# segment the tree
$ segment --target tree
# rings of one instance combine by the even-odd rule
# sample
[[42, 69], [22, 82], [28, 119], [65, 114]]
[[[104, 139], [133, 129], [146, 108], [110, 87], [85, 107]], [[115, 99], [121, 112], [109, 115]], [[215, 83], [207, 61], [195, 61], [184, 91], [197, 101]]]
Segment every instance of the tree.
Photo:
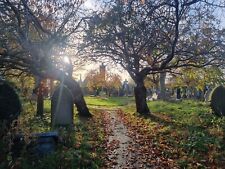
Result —
[[105, 90], [108, 95], [110, 96], [113, 91], [116, 90], [118, 91], [121, 86], [122, 86], [121, 79], [119, 75], [107, 72], [103, 75], [102, 73], [97, 71], [98, 70], [93, 70], [89, 71], [85, 79], [87, 87], [89, 90], [97, 92], [96, 93], [97, 96], [101, 90]]
[[214, 87], [218, 85], [220, 85], [224, 83], [224, 75], [223, 71], [219, 68], [214, 66], [209, 66], [211, 67], [200, 68], [202, 69], [192, 68], [183, 68], [179, 70], [179, 76], [174, 77], [174, 81], [173, 86], [179, 86], [196, 88], [199, 90], [203, 91], [205, 87], [205, 86], [209, 86]]
[[97, 14], [89, 20], [88, 27], [84, 36], [85, 40], [83, 46], [81, 47], [82, 51], [86, 49], [85, 54], [96, 60], [97, 59], [109, 58], [113, 61], [121, 65], [129, 74], [136, 84], [135, 90], [136, 110], [141, 114], [149, 114], [150, 112], [146, 102], [146, 89], [144, 85], [144, 80], [147, 75], [157, 73], [169, 72], [180, 67], [189, 67], [187, 66], [202, 67], [212, 64], [220, 65], [220, 60], [224, 51], [224, 46], [222, 34], [223, 30], [219, 30], [216, 26], [215, 19], [212, 14], [212, 10], [209, 10], [208, 3], [204, 3], [199, 0], [176, 0], [166, 1], [168, 0], [158, 1], [149, 0], [144, 3], [137, 0], [123, 2], [119, 1], [113, 1], [104, 12]]
[[49, 78], [59, 80], [70, 88], [74, 96], [74, 102], [76, 105], [80, 115], [89, 116], [90, 114], [83, 97], [81, 89], [78, 83], [69, 76], [69, 73], [62, 69], [64, 62], [60, 62], [68, 44], [68, 40], [74, 41], [76, 38], [75, 34], [80, 31], [81, 24], [83, 19], [82, 16], [81, 6], [83, 2], [80, 0], [67, 0], [63, 1], [57, 0], [32, 1], [22, 0], [15, 1], [5, 0], [0, 1], [0, 68], [2, 75], [6, 71], [12, 69], [21, 70], [19, 71], [24, 72], [43, 78]]
[[87, 84], [86, 84], [88, 89], [92, 91], [95, 91], [97, 96], [98, 95], [99, 95], [100, 90], [101, 90], [106, 87], [106, 82], [105, 78], [102, 77], [100, 73], [96, 70], [92, 70], [89, 72], [88, 73], [85, 79], [85, 80]]
[[119, 88], [120, 89], [122, 85], [121, 78], [118, 74], [108, 73], [107, 76], [106, 86], [106, 90], [108, 94], [108, 96], [112, 96], [110, 95], [114, 92], [116, 92], [118, 97], [119, 92]]

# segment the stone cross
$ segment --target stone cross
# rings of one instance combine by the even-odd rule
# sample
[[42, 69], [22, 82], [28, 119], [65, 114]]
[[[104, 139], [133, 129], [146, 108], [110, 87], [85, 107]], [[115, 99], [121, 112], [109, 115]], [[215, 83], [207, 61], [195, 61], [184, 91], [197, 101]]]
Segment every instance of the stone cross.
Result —
[[52, 127], [59, 126], [72, 126], [73, 124], [73, 114], [74, 109], [73, 102], [73, 96], [71, 92], [66, 86], [61, 84], [59, 87], [57, 87], [52, 96], [51, 101], [51, 119]]

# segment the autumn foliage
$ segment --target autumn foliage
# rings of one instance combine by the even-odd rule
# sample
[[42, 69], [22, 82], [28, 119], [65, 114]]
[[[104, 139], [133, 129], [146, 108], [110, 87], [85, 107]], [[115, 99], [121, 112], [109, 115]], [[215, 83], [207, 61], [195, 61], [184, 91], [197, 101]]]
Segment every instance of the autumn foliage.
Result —
[[97, 96], [98, 95], [100, 91], [105, 91], [109, 96], [115, 91], [118, 93], [119, 88], [122, 86], [121, 79], [121, 78], [118, 74], [108, 73], [108, 72], [104, 74], [99, 73], [97, 70], [91, 70], [87, 75], [85, 79], [86, 85], [88, 89], [92, 92], [96, 92]]

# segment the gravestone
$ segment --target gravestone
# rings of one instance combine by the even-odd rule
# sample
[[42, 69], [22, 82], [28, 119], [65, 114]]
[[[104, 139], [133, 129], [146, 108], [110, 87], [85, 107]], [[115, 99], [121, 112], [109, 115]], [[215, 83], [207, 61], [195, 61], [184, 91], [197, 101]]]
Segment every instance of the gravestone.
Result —
[[210, 100], [210, 95], [212, 91], [212, 89], [208, 89], [205, 93], [204, 98], [205, 102], [209, 102]]
[[56, 150], [58, 139], [58, 133], [56, 132], [48, 132], [44, 133], [37, 133], [32, 135], [33, 138], [28, 148], [31, 153], [38, 156], [42, 156], [47, 155], [52, 153]]
[[65, 86], [61, 84], [60, 86], [56, 88], [51, 99], [51, 119], [52, 127], [59, 126], [72, 126], [73, 124], [73, 109], [74, 111], [73, 102], [73, 96], [70, 90]]
[[2, 80], [0, 80], [0, 121], [5, 122], [7, 126], [11, 124], [12, 121], [16, 119], [19, 115], [21, 111], [21, 104], [18, 96], [16, 92], [6, 81]]
[[13, 137], [12, 142], [13, 143], [11, 147], [12, 157], [14, 159], [15, 159], [21, 156], [21, 154], [24, 148], [30, 153], [28, 154], [35, 155], [41, 157], [52, 153], [56, 151], [57, 146], [58, 142], [58, 132], [52, 131], [54, 132], [37, 133], [31, 134], [29, 137], [30, 142], [28, 143], [30, 144], [26, 145], [25, 140], [25, 136], [22, 134], [18, 134]]
[[179, 99], [177, 100], [181, 99], [181, 89], [179, 88], [177, 88], [176, 93], [176, 99]]
[[152, 98], [152, 100], [157, 100], [158, 98], [158, 94], [157, 93], [153, 93]]

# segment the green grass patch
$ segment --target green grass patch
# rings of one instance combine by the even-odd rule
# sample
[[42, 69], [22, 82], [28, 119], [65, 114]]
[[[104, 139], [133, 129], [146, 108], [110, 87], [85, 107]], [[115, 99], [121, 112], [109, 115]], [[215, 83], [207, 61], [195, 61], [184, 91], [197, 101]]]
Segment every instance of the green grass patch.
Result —
[[85, 100], [88, 106], [92, 106], [107, 107], [115, 107], [128, 105], [129, 103], [133, 103], [134, 99], [133, 97], [85, 97]]

